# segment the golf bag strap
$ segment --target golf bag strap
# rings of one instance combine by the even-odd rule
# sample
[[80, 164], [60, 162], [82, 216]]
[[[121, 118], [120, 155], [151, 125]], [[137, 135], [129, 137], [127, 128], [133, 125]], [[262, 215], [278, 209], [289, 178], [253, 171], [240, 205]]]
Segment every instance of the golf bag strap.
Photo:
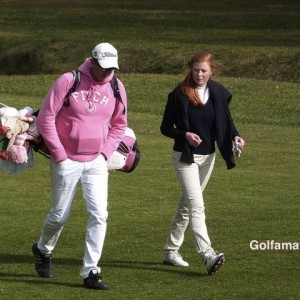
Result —
[[122, 103], [124, 107], [123, 112], [124, 115], [126, 111], [125, 105], [124, 105], [121, 97], [119, 88], [117, 79], [114, 75], [113, 77], [110, 81], [111, 87], [113, 91], [114, 95], [115, 98]]
[[69, 98], [72, 93], [75, 92], [76, 89], [78, 84], [80, 81], [80, 71], [76, 69], [77, 70], [73, 70], [72, 72], [74, 80], [73, 86], [70, 88], [65, 98], [67, 100], [65, 101], [64, 102], [64, 106], [68, 107], [69, 105], [70, 107], [70, 102]]

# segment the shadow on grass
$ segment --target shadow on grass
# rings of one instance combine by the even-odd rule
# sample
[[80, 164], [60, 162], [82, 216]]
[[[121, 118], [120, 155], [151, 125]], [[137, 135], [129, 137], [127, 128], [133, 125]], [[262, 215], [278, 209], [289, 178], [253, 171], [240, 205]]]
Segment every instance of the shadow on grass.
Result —
[[102, 263], [101, 264], [101, 265], [113, 268], [121, 268], [132, 269], [145, 270], [162, 272], [171, 273], [176, 273], [190, 277], [208, 276], [205, 274], [193, 271], [189, 271], [188, 268], [168, 265], [158, 262], [148, 262], [124, 261], [118, 260], [116, 261], [109, 261]]
[[[43, 286], [41, 285], [56, 286], [62, 286], [74, 288], [82, 288], [82, 284], [75, 284], [58, 281], [54, 281], [53, 278], [43, 278], [37, 277], [37, 279], [26, 279], [27, 277], [29, 278], [33, 278], [34, 276], [28, 274], [2, 273], [0, 272], [1, 283], [2, 282], [12, 282], [12, 277], [14, 283], [18, 282], [21, 283], [25, 283], [34, 285], [38, 285]], [[7, 278], [2, 278], [5, 277]]]
[[[35, 285], [62, 286], [74, 288], [78, 287], [82, 288], [82, 284], [75, 284], [58, 281], [57, 280], [59, 276], [50, 278], [42, 278], [37, 276], [34, 270], [34, 257], [26, 255], [6, 254], [0, 254], [0, 264], [4, 263], [7, 264], [32, 264], [32, 273], [20, 273], [10, 272], [12, 273], [6, 272], [0, 272], [0, 277], [2, 282], [12, 282], [17, 283], [15, 282], [24, 283]], [[72, 259], [68, 259], [56, 258], [54, 264], [67, 265], [78, 265], [82, 264], [82, 260]]]
[[[102, 260], [100, 264], [102, 267], [126, 269], [131, 269], [151, 271], [169, 273], [177, 273], [189, 277], [193, 277], [206, 276], [208, 275], [199, 272], [191, 271], [186, 268], [167, 265], [156, 261], [152, 262], [146, 261], [115, 260], [107, 261]], [[37, 284], [58, 285], [63, 285], [71, 287], [82, 287], [78, 284], [71, 284], [53, 281], [54, 278], [40, 278], [36, 280], [26, 280], [25, 278], [33, 278], [33, 274], [27, 274], [5, 273], [0, 272], [1, 281], [11, 281], [11, 277], [13, 277], [14, 281], [25, 282], [33, 284]], [[0, 263], [5, 263], [7, 264], [12, 263], [23, 264], [21, 263], [30, 264], [34, 264], [34, 260], [33, 256], [23, 255], [4, 254], [0, 254]], [[54, 268], [56, 264], [57, 265], [81, 265], [83, 260], [79, 259], [69, 259], [57, 257], [53, 259]], [[19, 279], [19, 280], [16, 278], [23, 278], [25, 280]], [[2, 278], [4, 277], [9, 277], [6, 279]]]
[[[34, 257], [30, 255], [22, 255], [10, 254], [6, 254], [2, 253], [1, 255], [0, 253], [0, 263], [29, 263], [34, 262]], [[72, 259], [55, 257], [54, 259], [53, 257], [53, 261], [55, 264], [66, 265], [75, 265], [82, 264], [82, 260], [80, 259]]]

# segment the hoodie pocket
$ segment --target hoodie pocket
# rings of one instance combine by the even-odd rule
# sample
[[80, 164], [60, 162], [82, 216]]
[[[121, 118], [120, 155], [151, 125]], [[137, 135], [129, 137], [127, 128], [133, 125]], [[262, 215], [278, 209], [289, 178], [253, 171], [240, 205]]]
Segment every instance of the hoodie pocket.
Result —
[[104, 132], [104, 127], [99, 127], [99, 125], [89, 124], [84, 124], [73, 123], [72, 129], [70, 133], [70, 137], [75, 147], [75, 153], [83, 155], [91, 155], [99, 153], [102, 147], [106, 140]]

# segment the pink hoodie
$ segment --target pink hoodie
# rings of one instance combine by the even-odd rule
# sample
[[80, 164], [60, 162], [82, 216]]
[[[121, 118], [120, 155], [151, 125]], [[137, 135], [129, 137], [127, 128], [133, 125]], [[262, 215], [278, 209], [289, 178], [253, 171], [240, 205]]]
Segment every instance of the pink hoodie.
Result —
[[72, 86], [74, 79], [71, 72], [63, 74], [54, 84], [47, 95], [41, 108], [37, 120], [37, 127], [50, 151], [52, 159], [56, 162], [69, 158], [73, 160], [84, 162], [94, 160], [101, 152], [108, 159], [119, 144], [127, 126], [127, 98], [125, 88], [119, 79], [118, 82], [119, 88], [123, 103], [115, 99], [109, 80], [113, 79], [113, 73], [108, 76], [103, 82], [96, 82], [90, 74], [91, 58], [88, 58], [79, 68], [81, 75], [79, 85], [74, 93], [70, 97], [70, 106], [63, 105], [67, 93]]

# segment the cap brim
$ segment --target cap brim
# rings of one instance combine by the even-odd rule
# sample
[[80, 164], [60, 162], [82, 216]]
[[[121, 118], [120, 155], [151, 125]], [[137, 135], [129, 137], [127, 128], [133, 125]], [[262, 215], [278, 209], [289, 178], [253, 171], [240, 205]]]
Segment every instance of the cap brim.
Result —
[[119, 67], [118, 62], [114, 59], [115, 60], [111, 60], [105, 59], [107, 60], [98, 60], [100, 66], [105, 69], [110, 68], [114, 68], [119, 69]]

